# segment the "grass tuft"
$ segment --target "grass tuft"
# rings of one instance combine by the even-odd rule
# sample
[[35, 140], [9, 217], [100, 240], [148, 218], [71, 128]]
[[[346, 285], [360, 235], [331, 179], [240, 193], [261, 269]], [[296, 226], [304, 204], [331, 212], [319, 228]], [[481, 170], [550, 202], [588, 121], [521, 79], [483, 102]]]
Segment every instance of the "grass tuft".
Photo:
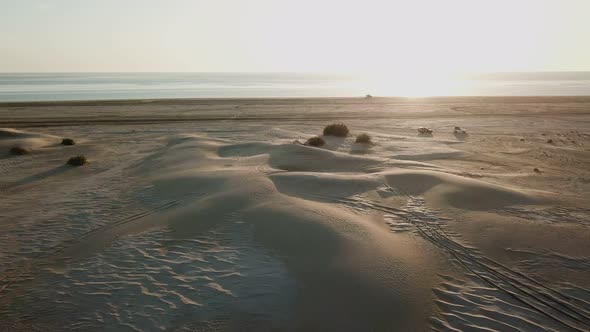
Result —
[[66, 145], [69, 146], [74, 145], [76, 144], [74, 140], [70, 138], [63, 138], [61, 142], [62, 145]]
[[318, 135], [307, 140], [304, 145], [318, 147], [325, 145], [325, 141], [320, 137]]
[[86, 157], [82, 155], [78, 155], [78, 156], [71, 157], [67, 162], [68, 165], [77, 166], [81, 166], [87, 163], [87, 159]]
[[371, 144], [373, 143], [370, 136], [368, 134], [364, 133], [357, 135], [355, 142], [356, 143]]
[[323, 134], [327, 136], [346, 137], [349, 133], [349, 131], [346, 125], [342, 123], [334, 123], [336, 124], [331, 124], [325, 127], [323, 131]]

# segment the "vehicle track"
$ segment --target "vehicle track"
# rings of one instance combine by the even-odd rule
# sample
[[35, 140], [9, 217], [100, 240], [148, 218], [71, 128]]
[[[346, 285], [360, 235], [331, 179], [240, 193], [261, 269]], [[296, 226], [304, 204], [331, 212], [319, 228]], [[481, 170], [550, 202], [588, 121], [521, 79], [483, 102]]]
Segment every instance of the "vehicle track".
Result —
[[[408, 199], [407, 205], [403, 208], [394, 208], [380, 203], [358, 198], [332, 197], [333, 201], [350, 206], [356, 207], [360, 206], [394, 215], [413, 225], [417, 233], [430, 242], [452, 256], [454, 260], [469, 273], [493, 287], [505, 293], [515, 300], [523, 304], [533, 310], [573, 331], [586, 331], [590, 329], [590, 307], [584, 302], [560, 292], [520, 272], [494, 260], [484, 256], [474, 248], [468, 247], [458, 242], [453, 238], [459, 235], [448, 233], [442, 226], [443, 222], [451, 219], [437, 216], [435, 211], [428, 209], [423, 198], [405, 195]], [[400, 194], [391, 189], [396, 195]]]

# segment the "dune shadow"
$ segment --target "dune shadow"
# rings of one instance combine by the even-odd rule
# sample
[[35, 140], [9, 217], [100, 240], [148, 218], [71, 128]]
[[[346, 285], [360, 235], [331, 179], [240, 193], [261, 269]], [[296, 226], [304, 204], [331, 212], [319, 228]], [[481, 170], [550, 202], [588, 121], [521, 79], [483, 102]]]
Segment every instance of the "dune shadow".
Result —
[[5, 151], [7, 152], [4, 152], [0, 153], [0, 159], [14, 159], [21, 158], [24, 156], [30, 155], [30, 153], [23, 154], [21, 155], [17, 155], [12, 153], [8, 150]]
[[67, 165], [61, 165], [52, 169], [32, 175], [26, 177], [13, 183], [6, 188], [8, 189], [29, 184], [46, 179], [47, 178], [60, 174], [72, 169], [72, 167]]
[[330, 150], [336, 151], [337, 150], [343, 145], [346, 139], [345, 137], [339, 137], [327, 135], [322, 135], [321, 138], [327, 143], [323, 148]]
[[343, 198], [347, 198], [370, 191], [377, 189], [381, 184], [376, 178], [371, 178], [363, 176], [337, 175], [331, 174], [325, 175], [321, 175], [310, 173], [279, 173], [268, 176], [279, 192], [287, 196], [295, 197], [320, 202], [327, 202], [331, 203], [338, 202]]
[[263, 143], [245, 143], [220, 147], [218, 151], [218, 155], [223, 158], [232, 157], [239, 157], [244, 158], [264, 154], [268, 155], [268, 165], [275, 169], [286, 171], [315, 172], [356, 172], [369, 173], [382, 168], [383, 164], [382, 160], [365, 156], [358, 156], [346, 153], [334, 151], [330, 149], [317, 148], [296, 144], [291, 144], [275, 145]]
[[454, 132], [453, 134], [456, 139], [461, 141], [465, 141], [468, 137], [469, 135], [465, 133]]
[[370, 149], [372, 146], [372, 144], [358, 144], [356, 143], [352, 145], [350, 151], [351, 154], [355, 154], [362, 155], [370, 153]]
[[402, 160], [423, 161], [428, 161], [435, 160], [448, 159], [457, 158], [465, 154], [461, 151], [454, 151], [452, 152], [436, 152], [428, 153], [416, 154], [396, 155], [395, 158]]

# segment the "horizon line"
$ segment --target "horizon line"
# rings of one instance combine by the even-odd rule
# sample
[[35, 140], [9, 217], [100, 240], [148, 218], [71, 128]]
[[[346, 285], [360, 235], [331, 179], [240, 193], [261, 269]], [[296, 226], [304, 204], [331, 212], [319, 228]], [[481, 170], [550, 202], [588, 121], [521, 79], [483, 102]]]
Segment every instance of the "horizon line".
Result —
[[[5, 71], [7, 72], [0, 71], [0, 75], [5, 74], [123, 74], [121, 73], [129, 74], [330, 74], [353, 75], [366, 75], [381, 74], [383, 73], [369, 72], [343, 71]], [[528, 70], [506, 71], [465, 71], [451, 72], [448, 74], [490, 74], [505, 73], [509, 74], [516, 73], [589, 73], [590, 69], [585, 70]], [[395, 74], [397, 72], [392, 71], [391, 74]]]

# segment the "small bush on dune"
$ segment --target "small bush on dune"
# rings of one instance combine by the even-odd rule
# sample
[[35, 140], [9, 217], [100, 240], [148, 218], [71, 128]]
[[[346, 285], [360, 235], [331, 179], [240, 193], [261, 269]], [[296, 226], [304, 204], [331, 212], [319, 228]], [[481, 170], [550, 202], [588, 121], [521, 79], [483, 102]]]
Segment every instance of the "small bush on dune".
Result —
[[342, 123], [337, 123], [326, 126], [323, 131], [323, 134], [328, 136], [345, 137], [349, 134], [349, 131], [346, 125]]
[[368, 134], [364, 133], [362, 133], [356, 137], [355, 143], [372, 144], [372, 142], [371, 138]]
[[29, 153], [30, 151], [27, 149], [19, 146], [15, 146], [10, 149], [10, 153], [13, 155], [24, 155]]
[[67, 162], [68, 165], [77, 166], [81, 166], [88, 162], [87, 161], [86, 157], [82, 155], [78, 155], [80, 156], [76, 156], [69, 158], [69, 160]]
[[61, 144], [64, 145], [75, 145], [75, 141], [73, 139], [69, 138], [63, 138]]
[[310, 138], [306, 141], [305, 145], [309, 146], [320, 147], [324, 145], [325, 145], [325, 141], [320, 137], [318, 136]]

